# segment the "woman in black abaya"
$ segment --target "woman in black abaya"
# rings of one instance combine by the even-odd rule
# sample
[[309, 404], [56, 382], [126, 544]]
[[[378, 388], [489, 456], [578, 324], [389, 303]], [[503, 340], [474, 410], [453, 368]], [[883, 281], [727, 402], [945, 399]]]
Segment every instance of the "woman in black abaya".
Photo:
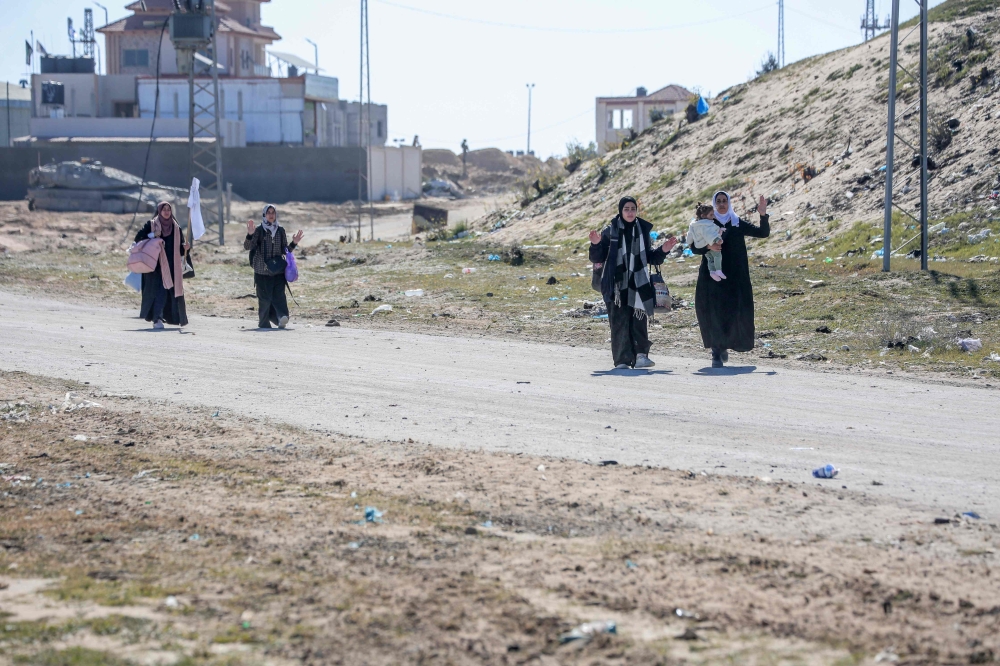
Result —
[[[692, 247], [692, 251], [703, 256], [698, 278], [695, 300], [696, 313], [705, 347], [712, 350], [712, 368], [720, 368], [728, 358], [728, 350], [744, 352], [753, 350], [755, 338], [753, 294], [745, 238], [766, 238], [770, 235], [769, 218], [766, 212], [766, 199], [761, 195], [757, 208], [761, 222], [758, 227], [738, 217], [732, 210], [729, 194], [720, 190], [712, 197], [716, 224], [720, 227], [722, 243], [700, 249]], [[705, 254], [709, 249], [722, 251], [722, 271], [728, 278], [717, 282], [710, 277]]]

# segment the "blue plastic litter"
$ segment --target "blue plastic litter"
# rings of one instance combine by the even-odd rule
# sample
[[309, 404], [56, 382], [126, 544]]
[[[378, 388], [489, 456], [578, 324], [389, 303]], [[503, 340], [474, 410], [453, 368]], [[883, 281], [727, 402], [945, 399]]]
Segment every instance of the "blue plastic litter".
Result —
[[884, 255], [884, 251], [881, 247], [880, 249], [876, 250], [874, 254], [878, 257], [882, 257]]
[[486, 520], [488, 521], [483, 522], [480, 526], [484, 528], [492, 528], [493, 524], [491, 520]]
[[709, 104], [705, 101], [703, 97], [699, 96], [697, 104], [697, 111], [699, 115], [704, 115], [708, 113], [710, 109]]
[[981, 516], [977, 513], [973, 511], [967, 511], [969, 512], [964, 512], [960, 515], [971, 518], [977, 520], [981, 519]]
[[373, 523], [379, 523], [383, 522], [382, 519], [383, 513], [376, 508], [370, 506], [365, 508], [365, 518], [366, 522]]
[[597, 315], [592, 317], [592, 319], [599, 320], [604, 320], [608, 319], [608, 315], [607, 314], [603, 314], [601, 315]]
[[626, 560], [626, 567], [630, 569], [634, 569], [639, 568], [637, 564], [630, 560]]
[[650, 236], [651, 240], [655, 242], [658, 238], [659, 236], [659, 232], [655, 231], [650, 231]]
[[879, 166], [876, 170], [880, 172], [884, 172], [886, 169], [886, 165]]
[[551, 297], [547, 300], [553, 301], [557, 301], [561, 299], [558, 297]]
[[189, 541], [196, 541], [200, 540], [200, 535], [196, 533], [194, 534], [193, 534], [189, 537]]
[[694, 255], [690, 248], [685, 248], [683, 252], [683, 256], [686, 257], [693, 257]]
[[812, 475], [817, 478], [827, 479], [831, 479], [836, 477], [840, 470], [831, 464], [828, 464], [824, 466], [813, 470]]
[[488, 255], [488, 261], [500, 261], [501, 259], [500, 255], [493, 254], [489, 254], [491, 255]]

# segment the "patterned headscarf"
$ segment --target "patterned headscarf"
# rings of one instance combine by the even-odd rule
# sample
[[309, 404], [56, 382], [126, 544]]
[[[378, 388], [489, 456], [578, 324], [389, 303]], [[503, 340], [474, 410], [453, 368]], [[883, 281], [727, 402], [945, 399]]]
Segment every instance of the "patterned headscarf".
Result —
[[[263, 209], [262, 216], [262, 224], [265, 230], [274, 238], [278, 228], [278, 220], [276, 207], [270, 204], [266, 204]], [[267, 217], [267, 213], [269, 209], [273, 209], [275, 213], [275, 221], [273, 225], [268, 222]]]

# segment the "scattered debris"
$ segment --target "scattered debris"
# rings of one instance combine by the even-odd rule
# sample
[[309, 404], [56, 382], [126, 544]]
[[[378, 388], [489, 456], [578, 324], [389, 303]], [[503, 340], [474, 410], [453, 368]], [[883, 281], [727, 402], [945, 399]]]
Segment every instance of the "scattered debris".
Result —
[[341, 325], [338, 320], [334, 319], [331, 319], [326, 322], [325, 326], [330, 327], [338, 327]]
[[365, 522], [370, 523], [383, 523], [382, 517], [384, 513], [376, 508], [371, 506], [365, 507]]
[[981, 339], [975, 338], [956, 338], [956, 343], [961, 350], [967, 352], [972, 352], [979, 351], [982, 347], [982, 343]]
[[62, 407], [62, 411], [67, 412], [71, 412], [79, 409], [94, 408], [100, 408], [101, 404], [85, 399], [74, 392], [67, 392]]
[[588, 641], [598, 634], [617, 634], [617, 629], [615, 621], [599, 621], [582, 624], [576, 627], [569, 632], [560, 636], [560, 643], [563, 644], [578, 640], [586, 640]]
[[827, 465], [813, 470], [812, 474], [815, 478], [832, 479], [838, 475], [840, 470], [831, 464], [827, 464]]
[[558, 284], [559, 280], [553, 276], [551, 276], [547, 279], [546, 284], [549, 285], [553, 285]]
[[377, 313], [387, 313], [393, 311], [393, 306], [388, 304], [384, 304], [377, 307], [371, 312], [371, 316]]

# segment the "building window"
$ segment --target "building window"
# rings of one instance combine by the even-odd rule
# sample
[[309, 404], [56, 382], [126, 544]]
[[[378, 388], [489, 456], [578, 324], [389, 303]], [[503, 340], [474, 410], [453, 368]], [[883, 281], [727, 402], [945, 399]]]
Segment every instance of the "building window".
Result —
[[149, 67], [149, 52], [145, 49], [136, 49], [138, 50], [125, 49], [123, 52], [123, 67]]
[[622, 111], [622, 118], [621, 129], [629, 129], [633, 127], [633, 109], [627, 109]]
[[377, 120], [377, 137], [382, 139], [383, 135], [383, 123], [380, 119], [378, 122]]
[[608, 129], [613, 129], [617, 130], [624, 129], [629, 129], [633, 127], [633, 109], [615, 109], [608, 112]]
[[114, 117], [119, 118], [130, 118], [137, 117], [137, 105], [132, 102], [114, 102]]

